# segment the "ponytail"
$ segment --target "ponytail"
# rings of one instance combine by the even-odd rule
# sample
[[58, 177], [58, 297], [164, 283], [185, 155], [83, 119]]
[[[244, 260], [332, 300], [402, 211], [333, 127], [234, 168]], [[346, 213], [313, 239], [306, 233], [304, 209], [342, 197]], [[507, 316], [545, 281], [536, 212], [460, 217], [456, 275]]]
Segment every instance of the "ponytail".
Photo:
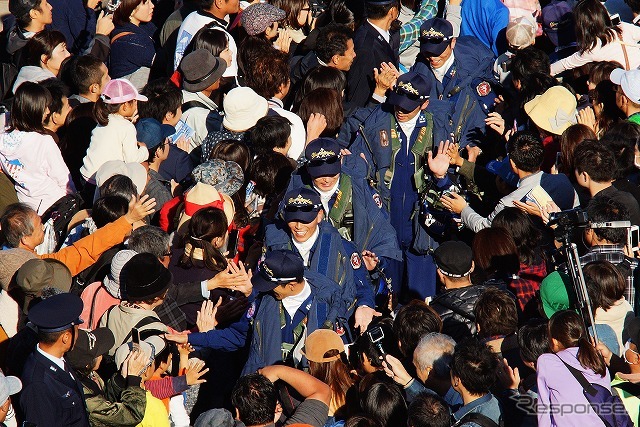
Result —
[[106, 126], [110, 120], [108, 118], [109, 114], [114, 114], [118, 112], [122, 103], [112, 104], [107, 104], [100, 96], [94, 105], [93, 111], [94, 117], [98, 124], [102, 126]]
[[602, 357], [596, 349], [586, 337], [582, 336], [578, 342], [578, 348], [577, 359], [584, 368], [589, 368], [599, 375], [603, 377], [606, 375], [606, 366]]
[[564, 310], [555, 313], [550, 319], [549, 324], [549, 333], [550, 337], [558, 341], [560, 345], [564, 348], [578, 347], [577, 359], [583, 368], [590, 369], [601, 376], [606, 376], [606, 366], [602, 357], [591, 343], [588, 337], [583, 320], [579, 314], [571, 310]]

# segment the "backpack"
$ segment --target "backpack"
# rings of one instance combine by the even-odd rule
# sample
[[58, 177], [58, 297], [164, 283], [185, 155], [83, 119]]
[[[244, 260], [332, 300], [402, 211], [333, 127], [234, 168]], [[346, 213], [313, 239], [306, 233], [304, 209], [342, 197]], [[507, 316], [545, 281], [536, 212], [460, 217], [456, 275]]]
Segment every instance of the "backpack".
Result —
[[589, 383], [582, 373], [582, 372], [566, 363], [563, 359], [556, 355], [563, 363], [578, 382], [583, 389], [583, 394], [593, 409], [606, 427], [632, 427], [634, 424], [627, 412], [621, 399], [618, 395], [614, 395], [604, 387], [598, 384]]
[[63, 243], [67, 232], [67, 228], [72, 218], [81, 208], [83, 204], [83, 198], [77, 193], [65, 195], [57, 201], [43, 213], [42, 218], [43, 225], [50, 222], [55, 240], [55, 246], [54, 251], [59, 249]]

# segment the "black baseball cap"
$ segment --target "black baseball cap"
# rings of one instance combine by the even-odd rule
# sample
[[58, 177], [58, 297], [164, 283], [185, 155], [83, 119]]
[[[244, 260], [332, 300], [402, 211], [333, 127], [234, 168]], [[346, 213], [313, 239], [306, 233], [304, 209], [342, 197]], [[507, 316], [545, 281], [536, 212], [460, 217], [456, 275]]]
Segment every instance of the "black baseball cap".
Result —
[[472, 249], [466, 244], [460, 241], [448, 241], [443, 243], [435, 250], [433, 255], [436, 266], [444, 275], [454, 278], [459, 278], [464, 277], [470, 274], [472, 269], [473, 259]]
[[274, 250], [266, 254], [265, 258], [258, 266], [257, 271], [251, 279], [254, 289], [260, 292], [268, 292], [272, 290], [281, 283], [287, 283], [301, 280], [304, 274], [304, 264], [302, 258], [297, 254], [290, 250]]
[[450, 44], [454, 36], [452, 23], [442, 18], [433, 18], [424, 22], [420, 27], [419, 39], [420, 41], [420, 52], [424, 55], [428, 57], [441, 55]]
[[83, 369], [92, 363], [98, 357], [107, 353], [115, 344], [115, 338], [112, 331], [104, 326], [91, 331], [84, 329], [79, 329], [76, 342], [72, 350], [65, 354], [65, 358], [71, 365], [75, 369]]
[[304, 223], [310, 223], [316, 218], [319, 211], [322, 207], [320, 196], [315, 190], [304, 187], [290, 191], [284, 196], [284, 219], [287, 223], [289, 222], [298, 221]]

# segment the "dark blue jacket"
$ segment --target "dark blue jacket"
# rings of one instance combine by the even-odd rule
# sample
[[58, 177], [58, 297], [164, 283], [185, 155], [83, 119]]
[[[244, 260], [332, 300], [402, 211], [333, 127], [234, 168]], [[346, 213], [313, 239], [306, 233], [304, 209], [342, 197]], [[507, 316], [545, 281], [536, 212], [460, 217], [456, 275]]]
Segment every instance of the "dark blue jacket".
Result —
[[[188, 342], [194, 346], [204, 347], [227, 352], [235, 351], [244, 347], [249, 329], [250, 316], [244, 314], [240, 319], [225, 328], [211, 330], [205, 333], [197, 332], [188, 335]], [[255, 297], [253, 294], [249, 297], [249, 305], [253, 304]]]
[[441, 82], [437, 80], [432, 70], [422, 55], [418, 55], [418, 60], [411, 69], [431, 81], [430, 103], [426, 110], [434, 115], [434, 140], [438, 142], [450, 139], [449, 134], [453, 131], [461, 148], [470, 143], [480, 143], [485, 133], [485, 125], [484, 121], [489, 111], [493, 107], [496, 96], [490, 85], [497, 84], [493, 71], [494, 53], [474, 37], [466, 36], [457, 38], [454, 50], [455, 58], [453, 64]]
[[84, 0], [50, 0], [49, 3], [53, 8], [51, 29], [61, 32], [65, 37], [68, 50], [74, 54], [82, 54], [89, 50], [96, 31], [96, 15], [95, 11], [85, 6]]
[[119, 78], [130, 74], [142, 67], [151, 67], [154, 58], [156, 54], [156, 48], [152, 37], [156, 29], [155, 25], [151, 22], [147, 23], [143, 23], [138, 26], [131, 23], [116, 27], [111, 34], [112, 41], [118, 34], [125, 33], [131, 33], [118, 38], [112, 43], [111, 48], [109, 67], [109, 71], [112, 78]]
[[88, 427], [89, 423], [87, 411], [85, 405], [82, 384], [78, 381], [79, 375], [72, 371], [75, 380], [57, 365], [34, 349], [25, 364], [22, 376], [23, 387], [20, 399], [20, 405], [26, 421], [33, 423], [38, 426], [57, 427]]
[[[364, 135], [359, 131], [350, 149], [353, 154], [349, 157], [359, 158], [362, 153], [368, 165], [368, 178], [376, 181], [376, 188], [379, 192], [384, 206], [388, 206], [391, 218], [391, 224], [396, 231], [400, 245], [409, 245], [419, 253], [437, 248], [437, 243], [419, 223], [418, 206], [419, 197], [413, 181], [415, 159], [411, 150], [421, 127], [426, 126], [428, 119], [423, 112], [409, 141], [409, 153], [405, 156], [406, 150], [399, 150], [399, 155], [396, 160], [391, 188], [386, 185], [384, 179], [386, 173], [389, 169], [393, 160], [393, 153], [391, 140], [391, 121], [392, 109], [386, 104], [382, 104], [374, 109], [363, 124]], [[451, 185], [451, 180], [447, 177], [436, 181], [437, 187], [444, 188]], [[426, 162], [427, 151], [424, 160], [424, 167], [428, 169]], [[386, 142], [381, 136], [384, 132], [387, 136]], [[403, 200], [405, 203], [397, 203], [396, 200]]]
[[[373, 292], [366, 270], [356, 247], [350, 242], [342, 238], [336, 229], [326, 221], [322, 221], [319, 225], [319, 235], [309, 257], [308, 270], [319, 273], [339, 284], [342, 290], [341, 295], [344, 306], [349, 308], [347, 318], [352, 314], [355, 306], [366, 305], [370, 307], [375, 307]], [[265, 234], [265, 246], [267, 251], [288, 249], [298, 252], [292, 241], [289, 228], [281, 219], [266, 227]]]
[[[258, 296], [255, 303], [249, 308], [249, 313], [253, 314], [253, 326], [251, 344], [249, 351], [249, 357], [243, 370], [242, 375], [254, 372], [262, 367], [274, 364], [282, 359], [282, 338], [280, 312], [280, 301], [276, 300], [270, 293], [265, 293]], [[334, 323], [337, 318], [346, 316], [345, 309], [340, 296], [341, 290], [337, 283], [316, 272], [306, 270], [305, 277], [311, 287], [312, 295], [312, 303], [307, 315], [307, 335], [325, 326], [325, 322]]]

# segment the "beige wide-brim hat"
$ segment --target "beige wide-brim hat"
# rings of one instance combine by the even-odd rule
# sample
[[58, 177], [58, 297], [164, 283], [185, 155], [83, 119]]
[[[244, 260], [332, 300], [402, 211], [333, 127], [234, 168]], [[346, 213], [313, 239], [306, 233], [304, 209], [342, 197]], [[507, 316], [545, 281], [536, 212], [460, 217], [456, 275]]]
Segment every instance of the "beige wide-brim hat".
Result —
[[569, 90], [562, 86], [553, 86], [541, 95], [538, 95], [524, 105], [525, 112], [538, 127], [553, 135], [560, 135], [570, 126], [577, 123], [577, 99]]
[[229, 224], [232, 223], [235, 213], [233, 202], [229, 196], [223, 193], [218, 192], [213, 186], [199, 182], [189, 190], [185, 196], [184, 209], [180, 217], [178, 228], [178, 234], [184, 236], [187, 230], [187, 221], [199, 210], [206, 207], [215, 207], [223, 210]]

